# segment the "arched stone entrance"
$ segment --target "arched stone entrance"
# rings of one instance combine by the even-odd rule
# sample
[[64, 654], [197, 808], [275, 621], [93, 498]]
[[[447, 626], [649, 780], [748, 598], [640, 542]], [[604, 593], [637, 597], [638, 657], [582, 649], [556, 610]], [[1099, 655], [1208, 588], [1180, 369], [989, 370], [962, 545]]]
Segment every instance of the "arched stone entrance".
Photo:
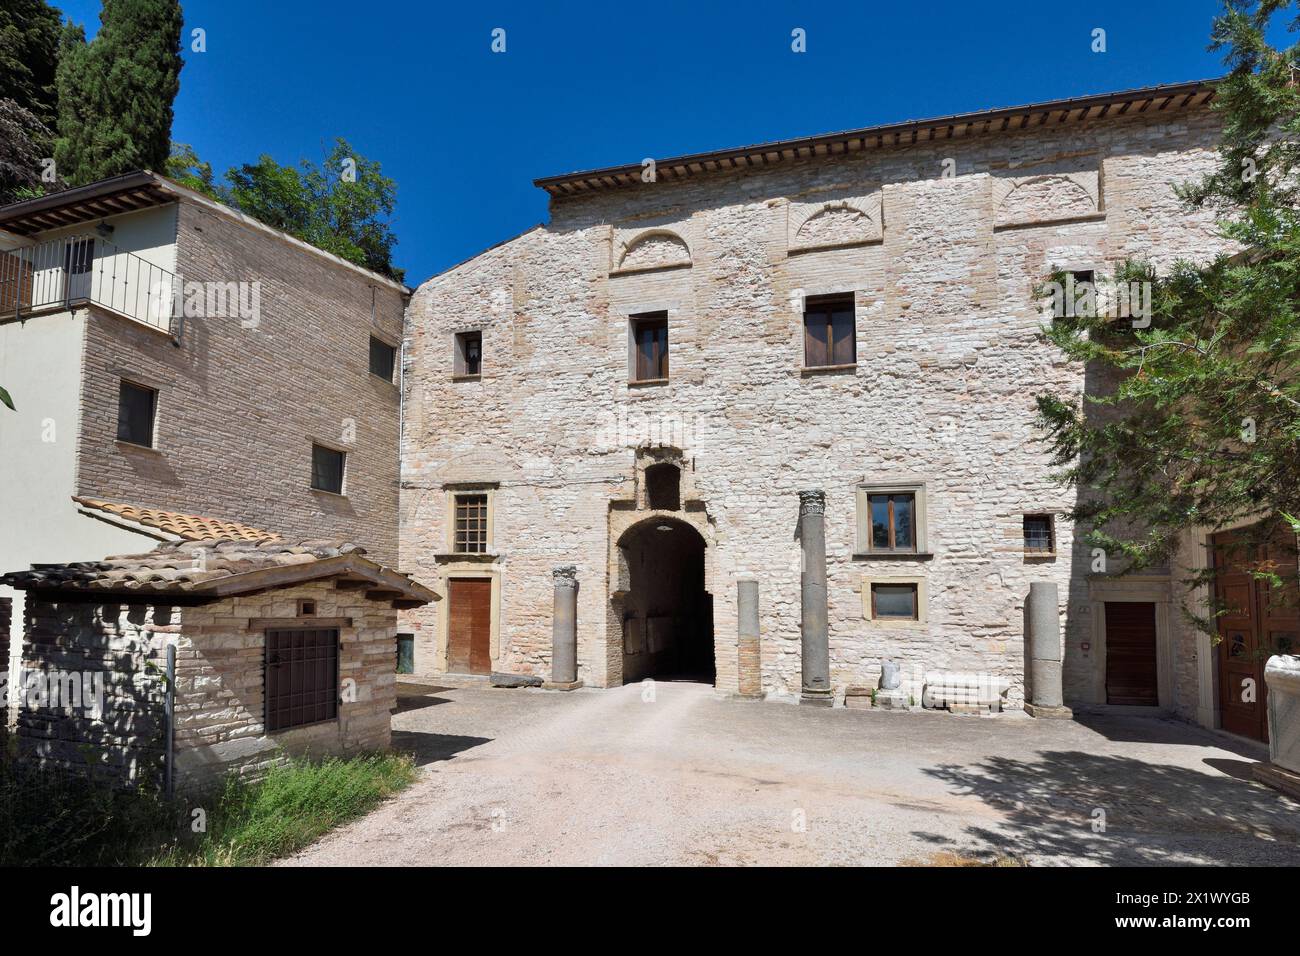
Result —
[[622, 683], [638, 681], [647, 678], [693, 680], [713, 684], [716, 676], [713, 628], [713, 598], [706, 587], [706, 541], [697, 529], [683, 520], [658, 514], [630, 526], [618, 539], [619, 563], [625, 572], [627, 589], [617, 595], [622, 627]]

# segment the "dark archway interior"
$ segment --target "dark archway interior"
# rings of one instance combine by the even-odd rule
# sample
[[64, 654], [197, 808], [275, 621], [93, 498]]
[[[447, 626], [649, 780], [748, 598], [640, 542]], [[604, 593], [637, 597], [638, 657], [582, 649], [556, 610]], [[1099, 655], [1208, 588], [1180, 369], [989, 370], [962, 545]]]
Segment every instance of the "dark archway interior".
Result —
[[680, 469], [671, 463], [660, 463], [647, 468], [645, 472], [648, 505], [651, 509], [676, 511], [680, 510]]
[[677, 520], [654, 519], [631, 528], [620, 542], [630, 570], [630, 590], [623, 600], [624, 683], [638, 681], [647, 677], [715, 682], [712, 597], [705, 589], [705, 541], [694, 528]]

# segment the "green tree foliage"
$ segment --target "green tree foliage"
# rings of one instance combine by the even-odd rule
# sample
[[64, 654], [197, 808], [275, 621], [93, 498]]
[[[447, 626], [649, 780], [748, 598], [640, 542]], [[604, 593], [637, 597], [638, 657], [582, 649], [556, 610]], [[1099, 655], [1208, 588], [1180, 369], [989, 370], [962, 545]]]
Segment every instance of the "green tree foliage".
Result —
[[44, 194], [44, 185], [41, 180], [42, 162], [49, 157], [41, 146], [49, 142], [50, 132], [32, 113], [11, 99], [0, 99], [0, 205]]
[[1218, 529], [1245, 519], [1300, 515], [1300, 214], [1297, 210], [1297, 145], [1300, 140], [1300, 88], [1297, 44], [1277, 50], [1265, 40], [1277, 16], [1293, 14], [1299, 6], [1285, 0], [1228, 0], [1213, 27], [1211, 50], [1223, 51], [1230, 73], [1217, 89], [1216, 108], [1222, 113], [1223, 135], [1216, 171], [1180, 190], [1188, 209], [1214, 209], [1222, 232], [1235, 248], [1207, 262], [1179, 261], [1164, 275], [1145, 262], [1127, 261], [1115, 273], [1119, 284], [1150, 282], [1150, 322], [1099, 314], [1055, 319], [1045, 334], [1072, 359], [1088, 364], [1091, 379], [1118, 383], [1075, 402], [1040, 394], [1038, 408], [1063, 479], [1081, 490], [1074, 516], [1089, 543], [1125, 557], [1134, 569], [1158, 564], [1170, 557], [1183, 530], [1200, 527]]
[[0, 100], [11, 100], [32, 114], [44, 126], [51, 127], [55, 124], [57, 103], [55, 77], [61, 26], [61, 13], [43, 0], [7, 0], [0, 8]]
[[69, 24], [61, 39], [57, 76], [58, 112], [55, 157], [60, 175], [75, 186], [137, 169], [163, 170], [169, 156], [173, 101], [179, 89], [182, 13], [177, 0], [104, 0], [100, 16], [101, 27], [93, 42], [86, 43], [84, 29]]
[[225, 173], [226, 187], [215, 183], [210, 164], [202, 162], [189, 145], [176, 144], [167, 167], [169, 175], [178, 182], [228, 204], [257, 219], [349, 261], [401, 281], [405, 272], [392, 265], [392, 251], [397, 241], [390, 224], [396, 201], [396, 183], [382, 173], [380, 164], [357, 153], [345, 139], [338, 138], [320, 165], [303, 159], [297, 167], [283, 165], [265, 154], [255, 163], [232, 168]]

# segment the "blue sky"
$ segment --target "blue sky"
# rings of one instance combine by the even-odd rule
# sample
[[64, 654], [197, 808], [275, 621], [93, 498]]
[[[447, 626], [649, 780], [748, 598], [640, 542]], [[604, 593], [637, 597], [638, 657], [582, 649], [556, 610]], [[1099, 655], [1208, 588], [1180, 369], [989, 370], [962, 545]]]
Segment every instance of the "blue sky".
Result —
[[[282, 163], [323, 156], [324, 144], [341, 134], [398, 182], [396, 259], [412, 285], [548, 217], [546, 196], [531, 183], [538, 176], [793, 136], [1220, 75], [1219, 58], [1204, 49], [1218, 0], [929, 0], [826, 3], [710, 0], [641, 2], [438, 3], [413, 0], [183, 0], [187, 30], [206, 30], [207, 52], [186, 52], [172, 138], [192, 145], [218, 172], [267, 152]], [[99, 0], [53, 0], [93, 36], [98, 22]], [[506, 29], [506, 53], [490, 52], [492, 29]], [[807, 53], [791, 52], [791, 30], [806, 30]], [[1092, 53], [1092, 30], [1106, 29], [1106, 53]]]

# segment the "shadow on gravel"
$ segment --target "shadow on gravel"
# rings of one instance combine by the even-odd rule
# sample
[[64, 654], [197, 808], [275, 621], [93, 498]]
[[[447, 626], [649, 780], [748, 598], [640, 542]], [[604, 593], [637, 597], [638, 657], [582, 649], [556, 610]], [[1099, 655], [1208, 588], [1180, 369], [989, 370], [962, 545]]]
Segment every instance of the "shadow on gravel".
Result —
[[447, 735], [424, 732], [394, 730], [392, 734], [392, 745], [395, 750], [411, 754], [417, 766], [424, 766], [428, 764], [447, 760], [463, 752], [490, 742], [492, 738], [457, 735]]
[[[1240, 779], [1122, 757], [1072, 751], [1040, 753], [1039, 759], [1028, 760], [994, 757], [969, 766], [943, 765], [924, 770], [959, 794], [975, 796], [1008, 816], [1000, 830], [972, 825], [966, 834], [981, 844], [976, 851], [1022, 858], [1082, 857], [1102, 865], [1156, 865], [1183, 862], [1189, 855], [1218, 864], [1300, 864], [1300, 817], [1294, 805], [1266, 787]], [[948, 842], [931, 834], [917, 833], [916, 837], [936, 845]]]

